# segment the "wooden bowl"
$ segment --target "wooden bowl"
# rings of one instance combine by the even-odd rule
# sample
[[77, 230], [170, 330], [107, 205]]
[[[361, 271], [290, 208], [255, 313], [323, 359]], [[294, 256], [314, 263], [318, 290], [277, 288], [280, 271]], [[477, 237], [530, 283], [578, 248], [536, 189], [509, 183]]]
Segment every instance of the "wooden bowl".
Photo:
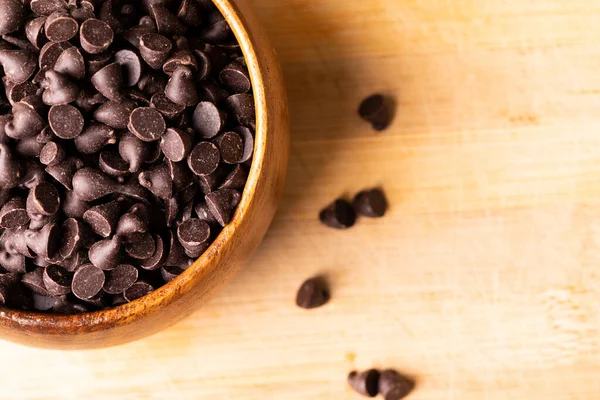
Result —
[[254, 158], [242, 199], [231, 223], [225, 228], [206, 252], [179, 277], [148, 295], [132, 302], [109, 310], [73, 315], [57, 315], [18, 311], [0, 307], [0, 338], [35, 347], [74, 349], [105, 347], [131, 341], [158, 332], [191, 313], [207, 300], [210, 295], [232, 278], [248, 259], [260, 243], [274, 215], [283, 188], [289, 149], [289, 126], [286, 95], [281, 72], [274, 51], [256, 18], [242, 0], [214, 0], [231, 27], [240, 44], [247, 62], [253, 85], [257, 116], [257, 125]]

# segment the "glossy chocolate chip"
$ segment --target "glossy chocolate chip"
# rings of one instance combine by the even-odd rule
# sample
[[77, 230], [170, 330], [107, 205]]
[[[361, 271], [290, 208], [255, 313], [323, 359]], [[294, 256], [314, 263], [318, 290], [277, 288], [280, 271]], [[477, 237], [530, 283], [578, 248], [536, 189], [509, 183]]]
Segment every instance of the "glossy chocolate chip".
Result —
[[22, 101], [13, 105], [12, 110], [13, 118], [5, 124], [4, 129], [6, 136], [15, 139], [22, 139], [31, 137], [41, 132], [45, 124], [45, 121], [35, 109]]
[[236, 164], [219, 187], [219, 189], [234, 189], [240, 191], [244, 189], [248, 176], [246, 169], [241, 164]]
[[63, 239], [58, 253], [65, 259], [70, 257], [79, 250], [81, 246], [88, 243], [91, 239], [88, 229], [83, 222], [75, 218], [67, 218], [62, 225], [62, 231]]
[[53, 68], [61, 55], [66, 49], [73, 47], [69, 42], [49, 42], [44, 45], [41, 49], [39, 54], [38, 63], [41, 72], [39, 80], [41, 82], [45, 75], [45, 72]]
[[0, 188], [5, 189], [10, 189], [18, 185], [23, 175], [23, 165], [19, 159], [6, 144], [0, 144]]
[[184, 34], [186, 30], [185, 25], [180, 22], [175, 15], [170, 12], [167, 8], [159, 4], [151, 5], [151, 13], [154, 17], [157, 29], [159, 33], [167, 35], [172, 35], [174, 34], [179, 35]]
[[111, 51], [107, 50], [107, 51], [97, 54], [88, 55], [85, 57], [87, 74], [90, 78], [92, 76], [110, 63], [113, 55]]
[[249, 94], [236, 94], [228, 97], [226, 100], [226, 106], [230, 114], [238, 124], [255, 129], [256, 119], [254, 100], [253, 96]]
[[384, 193], [378, 189], [369, 189], [371, 190], [360, 191], [355, 197], [352, 204], [355, 211], [360, 215], [372, 218], [378, 218], [384, 216], [388, 205]]
[[25, 21], [26, 13], [24, 6], [21, 2], [14, 0], [0, 0], [0, 35], [4, 35], [18, 30], [22, 27]]
[[107, 23], [97, 19], [91, 18], [82, 23], [80, 31], [80, 40], [83, 50], [90, 54], [98, 54], [104, 52], [111, 44], [114, 38], [114, 34], [112, 29]]
[[36, 63], [35, 55], [30, 50], [0, 50], [0, 63], [4, 71], [5, 76], [12, 82], [16, 84], [22, 83], [28, 80], [32, 76], [35, 71]]
[[192, 122], [194, 130], [199, 136], [199, 137], [207, 139], [215, 137], [220, 132], [224, 125], [226, 120], [226, 115], [213, 103], [204, 101], [197, 104], [193, 114]]
[[168, 128], [162, 137], [160, 142], [160, 146], [163, 153], [168, 159], [174, 162], [179, 162], [185, 159], [190, 154], [192, 145], [192, 140], [190, 136], [182, 130], [174, 128]]
[[164, 93], [155, 93], [150, 100], [150, 106], [157, 109], [166, 119], [173, 119], [180, 115], [185, 109], [185, 105], [180, 105], [175, 103], [168, 99]]
[[112, 128], [119, 129], [127, 129], [127, 127], [131, 113], [135, 109], [135, 105], [129, 101], [118, 103], [120, 102], [108, 101], [100, 106], [94, 113], [94, 118], [98, 121]]
[[164, 36], [154, 33], [147, 33], [140, 37], [139, 51], [142, 57], [149, 66], [154, 69], [161, 69], [164, 62], [167, 60], [172, 49], [172, 42]]
[[41, 87], [45, 89], [42, 95], [43, 102], [48, 105], [64, 105], [75, 101], [79, 97], [80, 89], [76, 83], [71, 81], [67, 76], [53, 70], [49, 70], [45, 72], [45, 77], [41, 83]]
[[388, 99], [384, 95], [376, 94], [365, 98], [360, 104], [358, 112], [360, 117], [371, 124], [375, 130], [381, 131], [388, 127], [391, 122], [392, 115]]
[[179, 105], [190, 106], [197, 104], [198, 100], [198, 95], [192, 78], [193, 74], [192, 70], [186, 67], [178, 67], [173, 73], [166, 86], [165, 90], [165, 94], [170, 100]]
[[79, 49], [74, 46], [63, 51], [54, 64], [54, 70], [64, 75], [76, 80], [83, 80], [86, 75], [86, 67], [84, 58]]
[[119, 142], [119, 154], [129, 165], [129, 171], [133, 173], [139, 171], [144, 162], [149, 159], [151, 150], [150, 144], [141, 140], [132, 134], [130, 133], [125, 133], [121, 138]]
[[90, 207], [89, 203], [84, 201], [80, 198], [71, 190], [70, 190], [65, 193], [62, 209], [63, 213], [68, 217], [77, 218], [82, 218], [84, 214]]
[[62, 0], [30, 0], [30, 6], [31, 10], [36, 14], [42, 16], [50, 16], [53, 12], [67, 9], [67, 5], [66, 1]]
[[337, 199], [319, 213], [319, 219], [323, 224], [329, 227], [337, 229], [346, 229], [354, 225], [356, 218], [356, 213], [350, 204], [346, 201], [342, 199]]
[[99, 171], [91, 168], [84, 168], [77, 171], [73, 177], [73, 190], [78, 197], [85, 201], [91, 202], [110, 194], [119, 193], [143, 201], [147, 201], [147, 195], [145, 191], [139, 184], [129, 183], [120, 184]]
[[0, 210], [0, 227], [7, 229], [15, 229], [25, 225], [29, 222], [30, 218], [25, 208], [25, 200], [21, 197], [13, 197], [4, 204]]
[[76, 20], [65, 10], [62, 10], [54, 12], [48, 16], [45, 22], [44, 29], [45, 34], [48, 39], [53, 42], [61, 42], [70, 40], [76, 35], [79, 29], [79, 26]]
[[60, 204], [60, 197], [56, 188], [53, 184], [46, 182], [41, 182], [30, 190], [26, 202], [28, 212], [49, 216], [54, 214], [59, 210]]
[[182, 246], [187, 249], [193, 249], [204, 244], [209, 240], [211, 231], [208, 222], [195, 218], [191, 218], [181, 223], [177, 229], [177, 237]]
[[144, 171], [139, 174], [138, 178], [140, 185], [146, 188], [156, 196], [163, 199], [168, 199], [172, 196], [173, 188], [173, 184], [168, 166], [165, 164], [161, 164], [148, 171]]
[[123, 79], [121, 65], [117, 63], [111, 63], [101, 69], [92, 76], [91, 81], [94, 87], [103, 95], [110, 100], [117, 102], [121, 102], [123, 98], [121, 91], [123, 84]]
[[209, 175], [215, 171], [219, 165], [220, 159], [220, 154], [218, 148], [213, 143], [207, 142], [200, 142], [193, 148], [188, 157], [188, 165], [191, 171], [200, 176]]
[[25, 232], [24, 237], [27, 245], [36, 255], [46, 258], [51, 258], [55, 256], [59, 248], [61, 235], [60, 228], [56, 223], [50, 222], [42, 227], [39, 231], [35, 231], [29, 230]]
[[232, 189], [220, 189], [206, 195], [205, 199], [211, 213], [222, 227], [223, 226], [227, 225], [231, 220], [234, 211], [241, 199], [241, 193]]
[[130, 286], [124, 293], [124, 298], [130, 302], [142, 297], [148, 294], [154, 290], [154, 287], [148, 283], [139, 281]]
[[48, 116], [49, 123], [52, 130], [57, 137], [64, 139], [74, 139], [82, 133], [84, 125], [84, 119], [80, 111], [75, 107], [71, 105], [59, 105], [51, 107]]
[[359, 373], [356, 371], [352, 371], [348, 376], [347, 381], [349, 385], [353, 390], [362, 395], [368, 397], [375, 397], [378, 393], [378, 387], [380, 378], [380, 374], [378, 370], [374, 369], [372, 369]]
[[388, 369], [381, 372], [379, 379], [378, 390], [379, 394], [381, 394], [385, 400], [399, 400], [405, 398], [410, 393], [411, 393], [415, 386], [415, 381], [402, 375], [396, 371], [391, 369]]
[[60, 163], [64, 159], [66, 154], [63, 146], [55, 142], [50, 142], [45, 144], [40, 153], [40, 162], [45, 165], [56, 165]]
[[160, 139], [166, 130], [166, 124], [163, 117], [158, 110], [148, 107], [139, 107], [131, 113], [128, 127], [130, 132], [136, 136], [141, 140], [147, 142], [155, 141]]
[[134, 242], [129, 243], [125, 245], [125, 251], [129, 257], [133, 258], [137, 260], [146, 260], [150, 258], [154, 254], [155, 250], [155, 241], [150, 233], [146, 233], [141, 236], [141, 239]]
[[176, 51], [169, 59], [165, 61], [162, 68], [164, 73], [168, 75], [172, 75], [174, 71], [181, 67], [185, 67], [190, 69], [194, 74], [198, 71], [198, 67], [196, 59], [190, 50], [186, 49]]
[[99, 166], [102, 171], [107, 174], [114, 177], [120, 178], [129, 175], [129, 164], [121, 158], [121, 157], [117, 152], [113, 151], [103, 151], [99, 157]]
[[106, 271], [106, 279], [104, 283], [103, 290], [109, 294], [119, 294], [123, 293], [133, 285], [138, 280], [138, 270], [133, 265], [127, 264], [120, 264], [110, 271]]
[[46, 17], [38, 17], [28, 21], [25, 25], [25, 32], [26, 36], [32, 45], [37, 49], [41, 49], [44, 44], [45, 44], [46, 40], [43, 30], [46, 19]]
[[228, 24], [225, 20], [220, 20], [211, 25], [202, 32], [201, 33], [200, 37], [207, 42], [215, 44], [227, 41], [231, 36], [231, 30]]
[[63, 185], [66, 189], [72, 190], [72, 180], [74, 175], [77, 170], [82, 168], [83, 164], [81, 160], [71, 157], [69, 157], [57, 165], [51, 166], [46, 167], [45, 171], [57, 181]]
[[122, 201], [114, 200], [107, 203], [94, 206], [88, 210], [83, 215], [83, 219], [95, 233], [105, 238], [109, 237], [114, 231], [118, 222], [121, 211], [123, 206]]
[[103, 270], [110, 270], [119, 265], [122, 257], [122, 245], [120, 239], [115, 236], [112, 238], [99, 241], [93, 244], [88, 253], [89, 259], [92, 264]]
[[183, 23], [189, 27], [199, 27], [202, 23], [202, 10], [200, 6], [197, 1], [193, 0], [182, 0], [178, 9], [177, 16]]
[[254, 135], [251, 130], [243, 126], [239, 126], [233, 130], [239, 134], [243, 141], [243, 153], [242, 157], [240, 161], [242, 163], [249, 161], [252, 157], [254, 149]]
[[3, 77], [3, 81], [6, 91], [6, 96], [12, 106], [26, 97], [35, 95], [39, 89], [37, 86], [30, 82], [24, 82], [20, 84], [14, 84], [9, 81], [7, 77]]
[[83, 154], [89, 154], [96, 153], [105, 146], [116, 143], [116, 135], [114, 129], [100, 123], [92, 122], [85, 128], [81, 134], [76, 137], [74, 141], [76, 149]]
[[128, 212], [121, 216], [117, 225], [115, 233], [118, 236], [125, 242], [129, 243], [142, 241], [145, 235], [148, 231], [148, 221], [142, 219], [142, 217], [133, 212]]
[[234, 132], [225, 132], [218, 136], [213, 140], [216, 145], [219, 149], [222, 161], [229, 164], [234, 164], [242, 162], [244, 154], [244, 144], [242, 139], [238, 133]]
[[219, 78], [221, 82], [228, 91], [233, 94], [240, 94], [249, 92], [251, 89], [251, 81], [246, 67], [236, 62], [233, 62], [225, 67], [219, 74]]
[[87, 264], [79, 268], [74, 274], [72, 280], [72, 291], [74, 295], [80, 299], [85, 300], [91, 299], [101, 291], [105, 283], [105, 274], [103, 270], [91, 264]]
[[300, 287], [297, 293], [296, 300], [296, 306], [306, 309], [311, 309], [323, 306], [330, 299], [330, 295], [325, 283], [322, 279], [317, 277], [306, 280]]
[[142, 71], [142, 63], [139, 55], [135, 52], [131, 50], [125, 49], [119, 51], [115, 53], [114, 58], [115, 62], [121, 65], [123, 78], [123, 85], [129, 87], [137, 85], [141, 77]]

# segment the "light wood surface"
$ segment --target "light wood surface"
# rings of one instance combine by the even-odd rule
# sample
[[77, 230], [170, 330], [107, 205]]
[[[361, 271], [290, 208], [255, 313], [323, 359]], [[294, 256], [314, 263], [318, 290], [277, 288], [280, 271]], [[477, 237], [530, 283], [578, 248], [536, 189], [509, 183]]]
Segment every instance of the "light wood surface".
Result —
[[[414, 375], [419, 383], [412, 400], [597, 399], [600, 392], [600, 300], [600, 2], [591, 0], [253, 0], [278, 51], [287, 80], [292, 122], [292, 158], [283, 202], [273, 226], [257, 254], [240, 275], [201, 310], [174, 327], [145, 340], [106, 350], [70, 353], [29, 349], [6, 343], [0, 344], [0, 397], [4, 399], [286, 399], [359, 399], [345, 387], [345, 374], [353, 368], [394, 367]], [[340, 232], [325, 229], [315, 221], [319, 208], [335, 197], [373, 185], [383, 185], [392, 206], [389, 215], [378, 221], [363, 220], [350, 231]], [[355, 109], [363, 96], [379, 90], [398, 96], [398, 115], [391, 129], [377, 135], [356, 117]], [[329, 306], [309, 312], [293, 307], [295, 290], [305, 277], [324, 272], [332, 279], [333, 297]]]

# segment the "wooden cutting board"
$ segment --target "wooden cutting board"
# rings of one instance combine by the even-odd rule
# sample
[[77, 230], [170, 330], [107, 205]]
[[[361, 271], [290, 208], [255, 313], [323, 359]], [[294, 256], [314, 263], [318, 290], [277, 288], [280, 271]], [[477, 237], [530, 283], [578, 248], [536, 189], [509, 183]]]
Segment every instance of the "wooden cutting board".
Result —
[[[56, 352], [29, 349], [6, 343], [0, 343], [0, 399], [333, 399], [358, 399], [345, 385], [345, 375], [354, 368], [393, 367], [414, 376], [419, 384], [411, 399], [499, 400], [504, 399], [596, 399], [600, 390], [600, 47], [600, 2], [589, 0], [253, 0], [280, 54], [289, 90], [293, 136], [289, 179], [279, 214], [257, 255], [240, 276], [203, 309], [173, 328], [148, 339], [117, 348], [84, 352]], [[384, 187], [391, 203], [390, 213], [382, 220], [361, 220], [352, 230], [340, 232], [322, 228], [315, 218], [320, 208], [335, 197], [377, 185]], [[359, 100], [376, 91], [396, 96], [399, 109], [392, 128], [376, 134], [355, 115]], [[326, 307], [308, 312], [294, 307], [295, 288], [306, 278], [322, 272], [332, 281], [333, 299]]]

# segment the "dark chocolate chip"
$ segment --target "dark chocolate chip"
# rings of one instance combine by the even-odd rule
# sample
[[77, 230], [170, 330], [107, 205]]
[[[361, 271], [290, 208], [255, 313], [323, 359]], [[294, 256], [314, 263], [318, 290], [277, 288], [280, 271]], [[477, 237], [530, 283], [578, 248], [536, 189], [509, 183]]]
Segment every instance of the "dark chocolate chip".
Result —
[[92, 264], [103, 270], [110, 270], [119, 265], [122, 257], [122, 245], [120, 240], [116, 235], [112, 238], [99, 241], [93, 244], [89, 250], [88, 256]]
[[123, 79], [121, 65], [117, 63], [111, 63], [101, 69], [92, 76], [91, 81], [95, 88], [103, 95], [110, 100], [117, 102], [121, 102], [123, 98], [121, 91], [121, 88], [123, 84]]
[[25, 207], [25, 200], [21, 197], [14, 197], [4, 204], [0, 210], [0, 227], [7, 229], [14, 229], [26, 225], [30, 219]]
[[44, 296], [34, 293], [32, 295], [33, 304], [33, 308], [38, 311], [49, 311], [60, 304], [61, 302], [65, 302], [65, 296], [60, 296], [54, 297], [48, 296]]
[[233, 167], [232, 170], [219, 187], [219, 189], [234, 189], [240, 191], [244, 189], [248, 176], [246, 169], [242, 165], [238, 164]]
[[234, 211], [241, 199], [241, 193], [232, 189], [221, 189], [210, 193], [205, 196], [205, 199], [210, 211], [220, 225], [224, 227], [226, 225], [230, 222]]
[[135, 107], [135, 105], [130, 101], [118, 103], [119, 102], [110, 101], [101, 105], [94, 113], [95, 120], [115, 129], [127, 129], [127, 125], [131, 114]]
[[83, 215], [83, 219], [95, 233], [105, 238], [109, 237], [113, 232], [117, 225], [122, 207], [122, 201], [114, 200], [107, 203], [94, 206], [88, 210]]
[[0, 50], [0, 63], [3, 68], [5, 76], [12, 82], [16, 84], [22, 83], [28, 80], [33, 74], [36, 68], [36, 61], [35, 54], [29, 50]]
[[137, 48], [141, 47], [140, 46], [140, 40], [143, 35], [147, 33], [152, 33], [156, 32], [156, 28], [154, 24], [153, 19], [149, 16], [143, 16], [140, 20], [138, 25], [131, 28], [127, 30], [123, 33], [123, 38]]
[[223, 162], [230, 164], [234, 164], [242, 162], [244, 154], [244, 144], [240, 135], [235, 132], [225, 132], [218, 136], [213, 140], [219, 149], [220, 155]]
[[40, 49], [45, 44], [46, 40], [43, 30], [46, 19], [46, 17], [38, 17], [28, 21], [25, 25], [25, 32], [26, 36], [31, 43], [36, 49]]
[[63, 51], [54, 64], [54, 70], [64, 75], [76, 80], [83, 80], [86, 75], [86, 67], [84, 58], [78, 48], [72, 47]]
[[172, 196], [173, 188], [173, 182], [171, 178], [169, 169], [167, 165], [163, 163], [156, 166], [151, 170], [141, 172], [138, 176], [138, 178], [140, 185], [146, 188], [156, 196], [162, 199], [168, 199]]
[[146, 260], [152, 257], [156, 250], [155, 245], [155, 241], [150, 233], [145, 233], [147, 234], [142, 235], [141, 240], [134, 242], [129, 243], [125, 245], [125, 250], [129, 257], [139, 260]]
[[23, 175], [23, 165], [19, 159], [10, 149], [6, 144], [0, 144], [0, 188], [5, 189], [10, 189], [18, 185]]
[[95, 17], [94, 10], [94, 5], [90, 2], [86, 0], [81, 0], [83, 1], [79, 1], [80, 7], [70, 8], [69, 13], [75, 20], [81, 23], [88, 19]]
[[149, 159], [151, 148], [150, 143], [145, 142], [130, 133], [125, 133], [121, 138], [119, 142], [119, 154], [129, 165], [129, 171], [133, 173], [139, 171], [144, 162]]
[[137, 85], [141, 77], [142, 71], [142, 65], [140, 57], [136, 52], [127, 49], [123, 49], [115, 53], [114, 58], [116, 63], [121, 64], [123, 79], [123, 85], [129, 87]]
[[78, 169], [82, 168], [83, 164], [81, 160], [71, 157], [66, 159], [60, 163], [54, 166], [50, 166], [46, 167], [45, 171], [57, 181], [67, 188], [67, 189], [72, 190], [72, 180], [75, 173]]
[[149, 142], [159, 140], [166, 130], [166, 124], [162, 115], [156, 109], [148, 107], [140, 107], [131, 112], [129, 123], [128, 125], [129, 131], [143, 141]]
[[26, 203], [28, 212], [41, 214], [47, 216], [55, 214], [59, 210], [60, 204], [60, 197], [56, 188], [53, 184], [46, 182], [41, 182], [29, 191]]
[[140, 265], [143, 269], [150, 270], [155, 270], [163, 266], [166, 260], [168, 255], [165, 247], [164, 242], [161, 236], [156, 236], [155, 243], [155, 250], [152, 256], [144, 260], [140, 261]]
[[169, 119], [173, 119], [180, 115], [185, 109], [185, 105], [180, 105], [175, 103], [168, 99], [164, 93], [155, 93], [150, 100], [150, 106], [157, 109], [165, 118]]
[[12, 254], [21, 254], [29, 258], [35, 257], [35, 255], [27, 245], [25, 238], [26, 238], [27, 231], [24, 227], [16, 229], [6, 229], [2, 235], [2, 241], [4, 245], [4, 249]]
[[129, 164], [123, 160], [117, 152], [113, 151], [103, 151], [99, 157], [99, 166], [102, 171], [107, 174], [114, 177], [120, 178], [129, 175]]
[[4, 35], [19, 30], [23, 26], [26, 16], [26, 12], [25, 8], [21, 2], [14, 0], [0, 0], [0, 35]]
[[191, 218], [181, 223], [177, 229], [177, 234], [179, 241], [184, 248], [189, 249], [195, 249], [204, 244], [209, 240], [211, 232], [209, 224], [206, 222], [196, 218]]
[[225, 114], [213, 103], [204, 101], [199, 103], [194, 110], [192, 122], [194, 131], [199, 134], [199, 137], [207, 139], [215, 137], [224, 126], [226, 119]]
[[181, 268], [176, 266], [165, 266], [161, 268], [161, 275], [166, 284], [174, 279], [184, 271], [185, 270]]
[[200, 37], [207, 42], [211, 43], [216, 44], [227, 41], [231, 36], [232, 32], [226, 20], [221, 20], [211, 25], [203, 31], [201, 33]]
[[159, 4], [155, 4], [150, 7], [151, 8], [151, 12], [154, 17], [157, 29], [159, 33], [167, 35], [180, 35], [185, 33], [186, 29], [185, 25], [180, 22], [175, 15], [170, 12], [167, 8]]
[[88, 300], [99, 294], [103, 287], [105, 282], [105, 275], [103, 270], [91, 264], [87, 264], [79, 268], [74, 274], [72, 280], [72, 291], [75, 296], [83, 300]]
[[42, 81], [45, 76], [45, 72], [53, 68], [62, 53], [67, 49], [73, 47], [69, 42], [48, 42], [41, 48], [38, 60], [38, 64], [40, 69], [40, 73], [35, 78], [33, 83], [37, 83]]
[[373, 128], [379, 131], [386, 129], [391, 122], [392, 116], [388, 99], [387, 99], [382, 95], [376, 94], [371, 96], [370, 96], [361, 102], [358, 112], [360, 117], [366, 121], [372, 124]]
[[189, 258], [185, 253], [184, 249], [177, 238], [175, 233], [169, 231], [168, 244], [169, 242], [168, 251], [168, 255], [164, 265], [169, 266], [178, 266], [180, 267], [188, 262]]
[[329, 227], [337, 229], [346, 229], [354, 225], [356, 218], [355, 212], [351, 205], [346, 201], [342, 199], [338, 199], [320, 212], [319, 219], [323, 224]]
[[37, 213], [30, 213], [30, 219], [29, 230], [34, 231], [38, 231], [42, 229], [47, 225], [51, 223], [56, 222], [57, 216], [56, 214], [50, 216]]
[[62, 267], [57, 265], [48, 265], [43, 272], [43, 282], [49, 294], [53, 296], [58, 296], [67, 294], [71, 292], [71, 283], [74, 275]]
[[109, 294], [119, 294], [123, 293], [133, 285], [138, 280], [138, 270], [133, 265], [125, 264], [120, 264], [111, 270], [106, 272], [106, 280], [104, 283], [103, 290]]
[[111, 51], [106, 51], [99, 54], [86, 55], [85, 59], [86, 63], [87, 75], [91, 77], [92, 76], [110, 63], [113, 55]]
[[65, 193], [62, 209], [63, 213], [68, 217], [77, 218], [81, 218], [85, 212], [89, 209], [89, 204], [81, 199], [71, 190], [70, 190]]
[[98, 106], [103, 104], [108, 101], [104, 96], [92, 88], [85, 88], [80, 91], [80, 95], [75, 103], [79, 109], [85, 112], [91, 112], [95, 110]]
[[198, 70], [198, 65], [196, 59], [190, 50], [185, 49], [176, 51], [163, 65], [162, 70], [168, 75], [172, 75], [177, 68], [181, 67], [185, 67], [190, 69], [195, 74]]
[[120, 237], [123, 241], [128, 243], [141, 241], [146, 238], [144, 236], [148, 231], [148, 221], [142, 219], [142, 217], [132, 212], [128, 212], [121, 216], [117, 225], [115, 234]]
[[193, 175], [185, 162], [174, 162], [167, 158], [165, 162], [169, 168], [171, 178], [173, 182], [174, 190], [176, 192], [180, 192], [193, 185]]
[[65, 259], [70, 257], [77, 252], [79, 248], [90, 240], [91, 236], [83, 222], [75, 218], [67, 218], [62, 225], [62, 237], [63, 235], [61, 246], [59, 250], [60, 255]]
[[160, 146], [163, 153], [167, 158], [174, 162], [179, 162], [185, 159], [191, 153], [192, 140], [188, 134], [177, 128], [168, 128], [162, 137], [160, 142]]
[[167, 83], [167, 79], [163, 74], [155, 73], [150, 72], [143, 75], [137, 85], [139, 89], [150, 96], [152, 96], [159, 93], [163, 94]]
[[115, 33], [120, 33], [123, 28], [119, 20], [117, 15], [118, 11], [116, 9], [118, 6], [117, 2], [113, 0], [105, 0], [99, 8], [98, 15], [99, 20], [106, 23]]
[[20, 84], [14, 84], [9, 81], [7, 77], [3, 77], [3, 82], [5, 86], [7, 98], [12, 106], [26, 97], [30, 96], [35, 95], [39, 89], [37, 86], [30, 82], [24, 82]]
[[91, 154], [96, 153], [101, 150], [104, 146], [117, 143], [115, 130], [103, 124], [96, 122], [92, 122], [84, 129], [82, 133], [75, 138], [74, 143], [77, 150], [84, 154]]
[[375, 397], [378, 393], [378, 387], [380, 378], [380, 374], [378, 370], [375, 369], [372, 369], [359, 373], [356, 371], [352, 371], [348, 376], [347, 380], [349, 385], [353, 390], [362, 395], [368, 397]]
[[197, 203], [194, 208], [197, 218], [208, 223], [209, 225], [213, 226], [218, 223], [217, 222], [206, 203], [207, 202], [201, 202]]
[[79, 29], [77, 21], [72, 17], [69, 14], [66, 10], [60, 10], [54, 12], [48, 16], [45, 22], [44, 29], [45, 34], [48, 39], [53, 42], [58, 42], [67, 41], [75, 37]]
[[30, 0], [30, 6], [31, 10], [36, 14], [40, 16], [48, 16], [54, 12], [67, 9], [67, 3], [63, 0]]
[[41, 83], [41, 86], [45, 89], [42, 95], [43, 102], [48, 105], [64, 105], [73, 102], [78, 98], [80, 91], [79, 85], [69, 80], [67, 76], [53, 70], [49, 70], [45, 72], [45, 77]]
[[148, 294], [155, 289], [148, 283], [142, 281], [138, 281], [129, 287], [124, 293], [124, 298], [130, 302], [142, 297]]
[[40, 162], [45, 165], [56, 165], [63, 161], [66, 155], [66, 153], [62, 145], [58, 143], [54, 142], [49, 142], [45, 144], [40, 153]]
[[385, 400], [399, 400], [404, 398], [415, 388], [415, 381], [400, 374], [394, 370], [388, 369], [383, 371], [382, 371], [379, 379], [378, 392], [383, 396]]
[[200, 142], [193, 148], [188, 157], [188, 165], [192, 172], [200, 176], [209, 175], [217, 169], [220, 161], [220, 156], [219, 149], [213, 143], [207, 142]]
[[167, 60], [172, 49], [172, 44], [170, 40], [160, 34], [152, 33], [147, 33], [140, 37], [139, 47], [140, 53], [145, 62], [153, 69], [161, 69], [164, 62]]
[[210, 81], [198, 83], [199, 100], [210, 102], [216, 104], [221, 104], [230, 96], [227, 92], [215, 83]]
[[246, 67], [236, 62], [233, 62], [225, 67], [219, 74], [219, 78], [221, 82], [230, 93], [235, 94], [240, 94], [249, 92], [251, 89], [251, 81]]
[[111, 44], [114, 38], [114, 34], [112, 29], [106, 22], [96, 19], [90, 18], [82, 23], [80, 31], [80, 40], [83, 50], [90, 54], [98, 54], [104, 52]]
[[24, 255], [18, 254], [13, 254], [4, 250], [0, 250], [0, 266], [5, 270], [9, 272], [18, 273], [22, 274], [26, 272], [26, 260]]
[[213, 173], [209, 175], [197, 176], [195, 178], [201, 190], [205, 195], [214, 191], [219, 188], [220, 185], [224, 180], [229, 172], [227, 168], [222, 163]]
[[312, 278], [305, 281], [300, 287], [297, 293], [296, 300], [296, 306], [306, 309], [311, 309], [320, 307], [327, 303], [330, 297], [330, 294], [324, 282], [321, 278]]
[[383, 217], [387, 209], [387, 201], [383, 192], [378, 189], [371, 189], [369, 190], [361, 191], [354, 198], [352, 205], [357, 214], [368, 217], [375, 218]]
[[44, 120], [36, 110], [22, 101], [13, 105], [12, 110], [13, 118], [5, 124], [4, 128], [6, 136], [15, 139], [22, 139], [31, 137], [41, 132], [45, 124]]
[[143, 201], [147, 201], [147, 195], [145, 191], [139, 184], [129, 183], [120, 184], [99, 171], [92, 168], [84, 168], [77, 171], [73, 177], [73, 190], [78, 197], [85, 201], [93, 201], [110, 194], [119, 193]]
[[80, 111], [74, 106], [66, 104], [67, 105], [57, 105], [51, 107], [48, 116], [49, 123], [50, 127], [56, 136], [63, 139], [74, 139], [82, 133], [84, 125], [84, 119]]
[[178, 11], [177, 16], [183, 23], [189, 27], [199, 27], [202, 23], [202, 11], [200, 6], [197, 1], [193, 0], [182, 0], [179, 7]]
[[198, 95], [192, 77], [193, 73], [191, 69], [181, 66], [174, 71], [165, 88], [165, 96], [175, 103], [186, 106], [192, 106], [198, 103]]
[[240, 161], [242, 163], [249, 161], [252, 157], [254, 149], [254, 136], [251, 130], [243, 126], [239, 126], [233, 130], [239, 134], [243, 141], [243, 155]]
[[249, 94], [236, 94], [226, 98], [226, 106], [235, 121], [241, 125], [255, 129], [256, 121], [256, 116], [253, 96]]
[[34, 293], [45, 296], [48, 296], [48, 292], [45, 286], [43, 278], [44, 272], [44, 268], [37, 268], [32, 271], [24, 274], [21, 278], [21, 283], [29, 289]]

